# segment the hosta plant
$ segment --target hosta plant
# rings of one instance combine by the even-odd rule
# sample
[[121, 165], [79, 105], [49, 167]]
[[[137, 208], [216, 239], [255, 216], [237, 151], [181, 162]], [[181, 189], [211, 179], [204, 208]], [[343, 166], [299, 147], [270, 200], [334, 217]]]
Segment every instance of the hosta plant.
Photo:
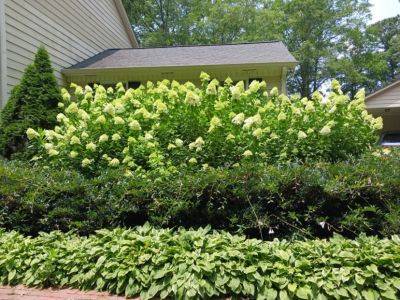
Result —
[[91, 172], [108, 167], [125, 166], [127, 174], [137, 171], [155, 169], [167, 173], [173, 172], [181, 167], [199, 168], [236, 166], [245, 161], [265, 162], [322, 160], [335, 161], [362, 153], [376, 141], [376, 131], [382, 128], [382, 119], [373, 117], [365, 111], [364, 92], [360, 91], [353, 101], [341, 92], [339, 82], [333, 81], [332, 91], [325, 99], [316, 91], [311, 99], [279, 95], [277, 87], [267, 91], [265, 82], [253, 81], [246, 90], [242, 81], [233, 86], [230, 78], [221, 84], [216, 80], [211, 80], [207, 74], [201, 73], [202, 83], [200, 88], [189, 82], [182, 84], [165, 80], [156, 84], [150, 82], [136, 89], [125, 90], [122, 84], [117, 84], [115, 90], [98, 85], [94, 88], [72, 85], [74, 91], [73, 96], [63, 89], [63, 101], [58, 105], [65, 110], [57, 116], [58, 125], [52, 130], [27, 130], [28, 138], [35, 141], [39, 148], [38, 158], [42, 157], [54, 164], [61, 166], [72, 166]]
[[207, 228], [196, 230], [159, 230], [146, 225], [135, 229], [102, 230], [93, 235], [85, 237], [57, 232], [42, 234], [35, 238], [25, 237], [15, 232], [0, 232], [0, 283], [5, 284], [23, 284], [31, 286], [49, 286], [104, 290], [128, 296], [138, 296], [142, 299], [201, 299], [235, 297], [250, 299], [321, 299], [400, 299], [400, 240], [398, 236], [381, 240], [374, 237], [360, 237], [353, 241], [338, 237], [328, 240], [314, 240], [291, 242], [283, 241], [264, 242], [222, 232], [214, 232]]

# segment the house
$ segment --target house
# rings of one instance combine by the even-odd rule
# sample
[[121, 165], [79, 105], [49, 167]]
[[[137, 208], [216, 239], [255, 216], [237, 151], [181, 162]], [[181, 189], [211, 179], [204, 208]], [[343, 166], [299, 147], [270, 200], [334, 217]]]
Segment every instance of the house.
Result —
[[278, 41], [221, 45], [187, 46], [151, 48], [139, 48], [121, 0], [76, 0], [72, 1], [54, 0], [0, 0], [0, 107], [4, 105], [12, 89], [19, 81], [26, 66], [31, 63], [35, 52], [40, 45], [44, 45], [50, 54], [56, 76], [60, 85], [67, 85], [73, 82], [81, 85], [99, 83], [106, 85], [113, 85], [118, 82], [122, 82], [128, 87], [136, 87], [142, 83], [166, 79], [198, 82], [200, 72], [205, 71], [215, 78], [222, 80], [229, 76], [234, 81], [244, 80], [247, 84], [252, 80], [266, 80], [269, 87], [277, 86], [282, 92], [286, 92], [286, 72], [298, 64], [283, 43]]
[[60, 71], [109, 48], [124, 47], [139, 47], [132, 30], [121, 0], [75, 0], [71, 1], [59, 0], [0, 0], [0, 107], [4, 106], [12, 88], [18, 83], [26, 66], [32, 63], [34, 55], [40, 45], [44, 45], [50, 54], [56, 77], [61, 86], [65, 82]]
[[383, 118], [384, 127], [383, 128], [383, 132], [400, 131], [400, 79], [393, 83], [371, 94], [366, 97], [366, 104], [367, 110], [375, 116], [375, 117], [380, 116]]

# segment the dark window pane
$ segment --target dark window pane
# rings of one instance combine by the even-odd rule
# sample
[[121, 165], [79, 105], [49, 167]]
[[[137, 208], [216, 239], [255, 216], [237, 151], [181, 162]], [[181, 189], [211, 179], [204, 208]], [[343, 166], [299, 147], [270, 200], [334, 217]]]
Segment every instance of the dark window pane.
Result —
[[385, 146], [386, 145], [400, 145], [400, 132], [395, 132], [393, 133], [387, 133], [383, 134], [381, 142], [381, 144]]
[[128, 84], [128, 88], [136, 89], [140, 86], [141, 82], [137, 81], [129, 81]]

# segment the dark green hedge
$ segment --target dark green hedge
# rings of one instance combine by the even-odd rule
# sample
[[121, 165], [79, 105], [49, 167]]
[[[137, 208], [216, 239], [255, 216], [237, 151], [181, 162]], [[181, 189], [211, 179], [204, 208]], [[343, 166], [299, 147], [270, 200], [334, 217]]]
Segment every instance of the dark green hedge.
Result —
[[320, 163], [309, 165], [245, 166], [230, 170], [211, 170], [194, 173], [183, 173], [167, 178], [157, 176], [146, 178], [125, 178], [122, 171], [109, 171], [97, 178], [87, 178], [73, 171], [47, 169], [42, 167], [33, 167], [20, 163], [3, 161], [0, 165], [0, 226], [29, 234], [57, 229], [64, 231], [75, 230], [81, 234], [88, 234], [99, 228], [140, 225], [148, 221], [156, 226], [169, 227], [177, 226], [194, 227], [210, 225], [214, 228], [235, 232], [240, 231], [250, 236], [262, 237], [266, 239], [276, 237], [327, 237], [336, 232], [348, 237], [353, 237], [363, 233], [386, 236], [400, 232], [400, 155], [386, 155], [381, 157], [367, 156], [355, 161], [334, 164]]
[[112, 231], [102, 230], [87, 238], [58, 232], [43, 234], [35, 238], [25, 237], [15, 232], [5, 233], [0, 231], [0, 284], [22, 284], [43, 287], [49, 286], [104, 290], [129, 296], [140, 295], [141, 299], [205, 299], [230, 296], [235, 298], [279, 300], [296, 299], [367, 299], [400, 299], [400, 238], [394, 235], [390, 240], [363, 236], [353, 240], [336, 237], [328, 241], [319, 239], [293, 242], [280, 241], [264, 242], [222, 232], [213, 232], [208, 228], [196, 230], [158, 230], [146, 225], [132, 230], [116, 229]]

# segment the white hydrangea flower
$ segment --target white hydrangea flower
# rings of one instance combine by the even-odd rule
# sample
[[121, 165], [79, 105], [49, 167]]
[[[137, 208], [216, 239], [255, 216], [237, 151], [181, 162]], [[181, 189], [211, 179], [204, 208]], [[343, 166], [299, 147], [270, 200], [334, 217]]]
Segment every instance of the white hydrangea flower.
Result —
[[168, 111], [167, 105], [161, 100], [159, 99], [155, 101], [154, 104], [157, 113], [163, 113]]
[[108, 141], [109, 138], [107, 134], [103, 134], [99, 137], [99, 141], [100, 143]]
[[115, 114], [115, 108], [113, 104], [111, 103], [107, 103], [104, 108], [103, 111], [104, 112], [112, 116], [116, 115]]
[[76, 158], [78, 156], [78, 152], [74, 151], [72, 151], [69, 153], [69, 157], [72, 158]]
[[191, 164], [196, 164], [197, 163], [197, 159], [195, 158], [190, 158], [188, 162]]
[[53, 156], [57, 156], [59, 153], [60, 152], [54, 149], [50, 149], [48, 152], [49, 156], [52, 157]]
[[323, 135], [329, 135], [331, 133], [331, 129], [330, 127], [326, 125], [327, 126], [325, 126], [320, 130], [320, 134]]
[[232, 118], [232, 123], [236, 125], [240, 125], [244, 122], [245, 118], [245, 117], [244, 113], [240, 113], [238, 114]]
[[144, 138], [145, 141], [149, 141], [153, 139], [154, 138], [152, 134], [150, 132], [146, 132]]
[[168, 150], [171, 150], [177, 147], [175, 144], [169, 143], [167, 147]]
[[184, 143], [183, 140], [182, 140], [178, 138], [176, 138], [175, 141], [175, 145], [178, 147], [182, 147]]
[[92, 160], [87, 158], [84, 158], [81, 163], [81, 166], [84, 168], [88, 166], [92, 163]]
[[210, 80], [210, 76], [206, 73], [202, 71], [200, 74], [200, 77], [201, 81], [208, 81]]
[[196, 151], [200, 151], [205, 142], [204, 141], [202, 137], [199, 137], [195, 140], [196, 141], [189, 144], [189, 149], [196, 149]]
[[112, 135], [112, 141], [119, 141], [121, 138], [121, 136], [117, 133], [116, 133]]
[[120, 161], [116, 158], [114, 158], [109, 161], [109, 166], [113, 167], [117, 167], [120, 163]]
[[79, 109], [77, 104], [76, 102], [72, 102], [65, 110], [66, 113], [70, 113], [73, 114], [78, 113]]
[[298, 133], [298, 139], [303, 139], [307, 138], [307, 134], [303, 131], [300, 130]]
[[258, 128], [254, 130], [252, 134], [252, 135], [258, 139], [262, 136], [263, 132], [264, 131], [260, 128]]
[[193, 106], [197, 106], [200, 105], [201, 101], [200, 96], [195, 93], [194, 92], [189, 90], [186, 95], [185, 99], [185, 103]]
[[76, 136], [72, 136], [70, 142], [71, 145], [77, 145], [81, 143], [79, 138]]
[[222, 126], [222, 122], [221, 122], [220, 118], [219, 118], [215, 116], [210, 120], [210, 126], [208, 130], [208, 132], [212, 132], [216, 127], [218, 127]]
[[57, 106], [59, 107], [57, 108], [64, 108], [64, 103], [60, 102], [59, 102]]
[[125, 123], [124, 119], [118, 116], [117, 116], [115, 117], [114, 118], [114, 124], [117, 125], [121, 125], [125, 124]]
[[250, 150], [246, 150], [243, 154], [244, 157], [249, 157], [253, 155], [253, 154]]
[[378, 117], [374, 119], [373, 122], [373, 128], [376, 130], [381, 130], [383, 127], [383, 121], [382, 117]]
[[249, 86], [249, 91], [252, 93], [256, 93], [260, 88], [260, 82], [256, 80], [253, 80]]
[[122, 162], [124, 164], [126, 164], [134, 160], [133, 159], [131, 156], [127, 155], [128, 156], [125, 156]]
[[89, 114], [84, 110], [82, 109], [79, 109], [78, 112], [79, 119], [80, 118], [85, 121], [88, 121], [90, 118]]
[[229, 133], [226, 138], [227, 141], [232, 141], [236, 138], [235, 137], [233, 134]]
[[270, 92], [270, 96], [274, 97], [272, 96], [278, 96], [279, 95], [279, 91], [277, 87], [273, 87]]
[[240, 99], [242, 92], [242, 90], [237, 86], [232, 86], [229, 88], [232, 95], [232, 99], [235, 100], [236, 100]]
[[28, 128], [26, 132], [28, 139], [31, 140], [40, 136], [38, 132], [31, 128]]
[[106, 119], [104, 115], [100, 115], [96, 120], [95, 122], [99, 124], [104, 124], [106, 123]]
[[287, 116], [286, 115], [284, 112], [280, 112], [278, 115], [277, 119], [279, 120], [277, 121], [281, 121], [286, 120]]
[[46, 143], [45, 142], [44, 147], [46, 150], [50, 150], [54, 148], [54, 145], [51, 143]]
[[97, 146], [93, 142], [89, 142], [91, 143], [86, 144], [86, 149], [91, 151], [93, 152], [95, 151]]
[[129, 124], [130, 129], [137, 131], [140, 131], [141, 129], [140, 123], [136, 120], [132, 120]]

